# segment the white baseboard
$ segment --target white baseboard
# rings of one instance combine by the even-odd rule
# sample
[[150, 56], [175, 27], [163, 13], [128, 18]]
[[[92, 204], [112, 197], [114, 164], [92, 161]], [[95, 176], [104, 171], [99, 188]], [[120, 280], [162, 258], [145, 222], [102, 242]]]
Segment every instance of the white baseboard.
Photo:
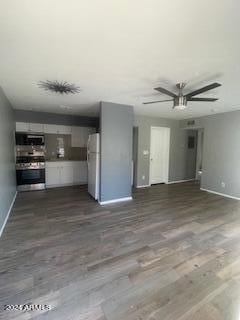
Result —
[[145, 185], [141, 185], [135, 187], [137, 188], [146, 188], [152, 186], [149, 184]]
[[124, 197], [126, 198], [112, 199], [114, 200], [104, 201], [99, 201], [99, 204], [102, 205], [110, 204], [114, 203], [127, 201], [132, 200], [132, 197]]
[[186, 182], [190, 181], [194, 181], [197, 179], [185, 179], [187, 180], [182, 180], [172, 181], [168, 181], [167, 184], [173, 184]]
[[221, 193], [214, 191], [208, 189], [200, 188], [200, 190], [208, 192], [214, 194], [218, 195], [232, 199], [240, 201], [240, 198], [232, 196], [227, 194]]
[[0, 230], [0, 238], [2, 235], [3, 231], [5, 227], [11, 212], [13, 206], [16, 199], [17, 193], [17, 191], [16, 191], [10, 206], [6, 217], [2, 226]]
[[87, 185], [87, 182], [83, 181], [85, 182], [68, 183], [66, 184], [58, 184], [50, 185], [46, 185], [46, 189], [55, 188], [74, 186], [81, 185]]

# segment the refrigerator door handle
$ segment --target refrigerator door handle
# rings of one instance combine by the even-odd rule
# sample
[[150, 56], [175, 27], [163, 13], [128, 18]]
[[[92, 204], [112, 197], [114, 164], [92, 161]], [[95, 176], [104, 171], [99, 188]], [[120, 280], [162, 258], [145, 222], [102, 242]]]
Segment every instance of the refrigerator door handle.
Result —
[[89, 165], [89, 144], [90, 136], [88, 136], [87, 145], [87, 165]]

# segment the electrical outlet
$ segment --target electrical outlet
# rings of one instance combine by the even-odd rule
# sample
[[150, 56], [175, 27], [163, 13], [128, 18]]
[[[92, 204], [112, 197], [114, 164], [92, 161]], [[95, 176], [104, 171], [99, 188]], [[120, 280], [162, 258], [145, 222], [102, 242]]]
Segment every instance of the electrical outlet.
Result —
[[225, 188], [225, 182], [221, 182], [221, 187], [224, 188]]
[[142, 175], [142, 180], [145, 180], [145, 175]]

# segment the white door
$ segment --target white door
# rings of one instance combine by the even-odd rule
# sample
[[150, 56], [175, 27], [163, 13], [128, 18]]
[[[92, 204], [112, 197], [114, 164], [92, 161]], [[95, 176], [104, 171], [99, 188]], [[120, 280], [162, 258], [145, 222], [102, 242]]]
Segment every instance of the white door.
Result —
[[158, 127], [151, 127], [151, 133], [150, 156], [150, 184], [164, 183], [168, 183], [169, 159], [170, 137], [170, 128]]

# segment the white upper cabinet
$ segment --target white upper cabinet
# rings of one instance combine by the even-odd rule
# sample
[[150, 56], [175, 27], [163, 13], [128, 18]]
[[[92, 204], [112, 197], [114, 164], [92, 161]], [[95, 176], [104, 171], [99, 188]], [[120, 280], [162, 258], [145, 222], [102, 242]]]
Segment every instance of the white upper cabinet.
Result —
[[43, 124], [35, 123], [29, 123], [29, 130], [30, 132], [43, 133], [44, 131], [44, 126]]
[[46, 124], [45, 126], [44, 124], [44, 131], [45, 133], [60, 134], [71, 134], [72, 130], [71, 126], [57, 125], [50, 124]]
[[16, 131], [19, 132], [28, 132], [43, 133], [44, 131], [44, 126], [43, 124], [35, 123], [16, 122]]
[[25, 132], [29, 131], [29, 123], [21, 122], [16, 122], [16, 131], [19, 132]]
[[60, 127], [59, 125], [59, 133], [64, 134], [71, 134], [72, 132], [72, 127], [70, 126], [65, 126], [61, 125]]
[[44, 127], [44, 133], [54, 133], [52, 134], [57, 133], [57, 127], [59, 126], [50, 124], [45, 124]]
[[88, 136], [91, 134], [96, 132], [96, 129], [91, 127], [81, 127], [73, 126], [72, 129], [72, 147], [87, 147]]
[[67, 126], [63, 125], [48, 124], [30, 123], [20, 122], [16, 122], [16, 131], [19, 132], [32, 132], [39, 133], [60, 134], [67, 134], [72, 136], [72, 147], [87, 147], [88, 136], [91, 134], [96, 133], [96, 129], [92, 127]]

